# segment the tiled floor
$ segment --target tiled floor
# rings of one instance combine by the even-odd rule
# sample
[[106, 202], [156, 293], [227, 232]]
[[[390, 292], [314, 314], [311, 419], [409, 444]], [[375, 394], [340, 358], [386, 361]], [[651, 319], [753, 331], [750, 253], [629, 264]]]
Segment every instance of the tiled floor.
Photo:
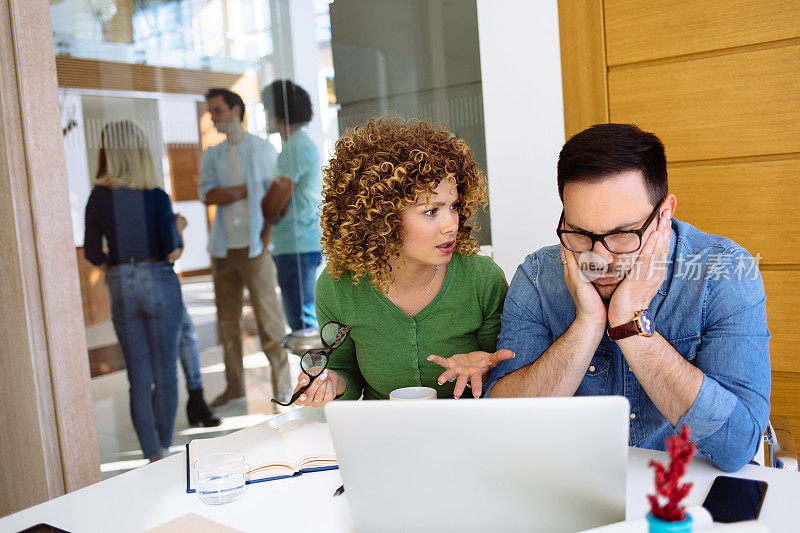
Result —
[[[179, 403], [172, 452], [182, 450], [190, 440], [200, 437], [218, 436], [262, 421], [276, 414], [269, 400], [272, 396], [269, 367], [266, 357], [258, 348], [257, 338], [247, 336], [244, 343], [246, 379], [246, 399], [231, 402], [221, 408], [215, 409], [215, 414], [223, 418], [222, 426], [214, 428], [189, 428], [185, 410], [187, 396], [184, 377], [179, 366]], [[145, 464], [129, 413], [127, 373], [123, 370], [92, 378], [92, 388], [100, 453], [102, 474], [104, 479]], [[216, 346], [215, 313], [212, 281], [205, 279], [199, 282], [183, 283], [184, 301], [197, 327], [201, 350], [201, 362], [206, 401], [210, 401], [225, 388], [224, 368], [221, 348]], [[101, 328], [94, 328], [86, 333], [90, 346], [109, 341], [108, 331]], [[290, 355], [294, 377], [299, 372], [298, 357]], [[245, 308], [245, 316], [250, 309]]]

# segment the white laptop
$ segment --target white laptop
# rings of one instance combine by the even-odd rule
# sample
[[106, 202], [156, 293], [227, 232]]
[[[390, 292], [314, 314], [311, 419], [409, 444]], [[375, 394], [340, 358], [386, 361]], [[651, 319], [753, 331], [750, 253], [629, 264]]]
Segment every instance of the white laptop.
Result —
[[625, 513], [629, 420], [629, 404], [626, 398], [606, 397], [408, 401], [369, 401], [331, 402], [324, 408], [338, 458], [346, 496], [357, 532], [450, 532], [574, 532], [626, 519]]

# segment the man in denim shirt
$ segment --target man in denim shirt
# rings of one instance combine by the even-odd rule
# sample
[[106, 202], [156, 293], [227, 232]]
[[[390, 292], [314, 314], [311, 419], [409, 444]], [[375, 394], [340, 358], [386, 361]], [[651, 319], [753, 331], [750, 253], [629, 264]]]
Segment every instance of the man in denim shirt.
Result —
[[658, 138], [631, 125], [602, 123], [573, 136], [563, 147], [558, 161], [558, 189], [565, 209], [558, 223], [560, 245], [543, 248], [528, 256], [513, 278], [505, 303], [498, 349], [510, 349], [517, 355], [493, 368], [486, 391], [493, 397], [599, 395], [624, 395], [630, 402], [630, 445], [662, 450], [666, 439], [687, 423], [700, 452], [723, 470], [736, 471], [754, 457], [769, 417], [771, 380], [764, 287], [757, 264], [747, 251], [729, 239], [710, 235], [672, 217], [678, 200], [668, 192], [665, 151]]

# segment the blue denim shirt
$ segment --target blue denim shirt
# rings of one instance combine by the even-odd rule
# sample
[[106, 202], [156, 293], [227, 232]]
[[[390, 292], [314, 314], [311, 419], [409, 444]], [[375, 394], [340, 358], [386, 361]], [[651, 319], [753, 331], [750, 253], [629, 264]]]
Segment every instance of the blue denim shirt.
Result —
[[[689, 224], [673, 219], [671, 245], [663, 283], [648, 308], [657, 330], [682, 357], [704, 372], [704, 379], [698, 395], [690, 409], [679, 419], [677, 427], [688, 424], [699, 451], [722, 470], [736, 471], [754, 457], [769, 417], [771, 378], [764, 287], [757, 263], [745, 249], [728, 239], [704, 233]], [[505, 301], [498, 347], [513, 350], [517, 357], [500, 363], [492, 372], [487, 385], [487, 397], [496, 382], [505, 375], [532, 363], [569, 328], [575, 318], [575, 305], [565, 284], [558, 246], [549, 246], [529, 255], [514, 275]], [[629, 399], [633, 416], [630, 421], [630, 445], [659, 450], [665, 450], [664, 441], [677, 431], [654, 405], [626, 362], [619, 347], [605, 334], [575, 395], [621, 395]]]
[[[248, 193], [247, 202], [249, 214], [249, 250], [248, 254], [250, 258], [259, 256], [263, 250], [261, 234], [264, 224], [260, 203], [275, 178], [277, 151], [269, 142], [247, 132], [240, 146], [245, 164]], [[199, 198], [204, 202], [207, 193], [215, 188], [228, 186], [228, 157], [229, 145], [228, 140], [209, 148], [203, 153], [201, 175], [198, 187]], [[218, 205], [213, 225], [210, 232], [207, 250], [212, 257], [221, 258], [227, 257], [227, 232], [225, 227], [224, 206]]]

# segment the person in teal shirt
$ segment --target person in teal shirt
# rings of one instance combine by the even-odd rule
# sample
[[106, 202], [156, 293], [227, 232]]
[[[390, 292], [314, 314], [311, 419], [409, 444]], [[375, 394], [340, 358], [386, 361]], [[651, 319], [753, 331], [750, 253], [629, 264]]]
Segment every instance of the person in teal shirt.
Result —
[[281, 134], [282, 149], [277, 161], [277, 177], [262, 202], [262, 210], [265, 219], [264, 242], [272, 241], [272, 254], [276, 264], [286, 317], [292, 330], [318, 327], [314, 303], [314, 290], [317, 269], [321, 262], [319, 221], [317, 211], [321, 198], [321, 170], [319, 149], [302, 128], [311, 120], [313, 113], [310, 97], [305, 90], [288, 80], [277, 80], [262, 91], [262, 102], [265, 108], [270, 132]]
[[[483, 383], [492, 367], [514, 355], [509, 349], [495, 352], [503, 304], [508, 287], [503, 272], [490, 258], [477, 255], [479, 248], [474, 236], [474, 213], [487, 202], [485, 177], [477, 167], [466, 144], [446, 130], [418, 121], [407, 123], [380, 117], [348, 131], [337, 143], [334, 156], [324, 171], [322, 214], [322, 248], [328, 263], [316, 286], [316, 310], [321, 325], [332, 320], [352, 327], [346, 341], [332, 353], [328, 366], [295, 403], [319, 407], [333, 399], [386, 399], [393, 389], [409, 386], [435, 387], [438, 397], [460, 397], [469, 385], [475, 398], [480, 397]], [[301, 375], [295, 392], [308, 383], [308, 376]]]

